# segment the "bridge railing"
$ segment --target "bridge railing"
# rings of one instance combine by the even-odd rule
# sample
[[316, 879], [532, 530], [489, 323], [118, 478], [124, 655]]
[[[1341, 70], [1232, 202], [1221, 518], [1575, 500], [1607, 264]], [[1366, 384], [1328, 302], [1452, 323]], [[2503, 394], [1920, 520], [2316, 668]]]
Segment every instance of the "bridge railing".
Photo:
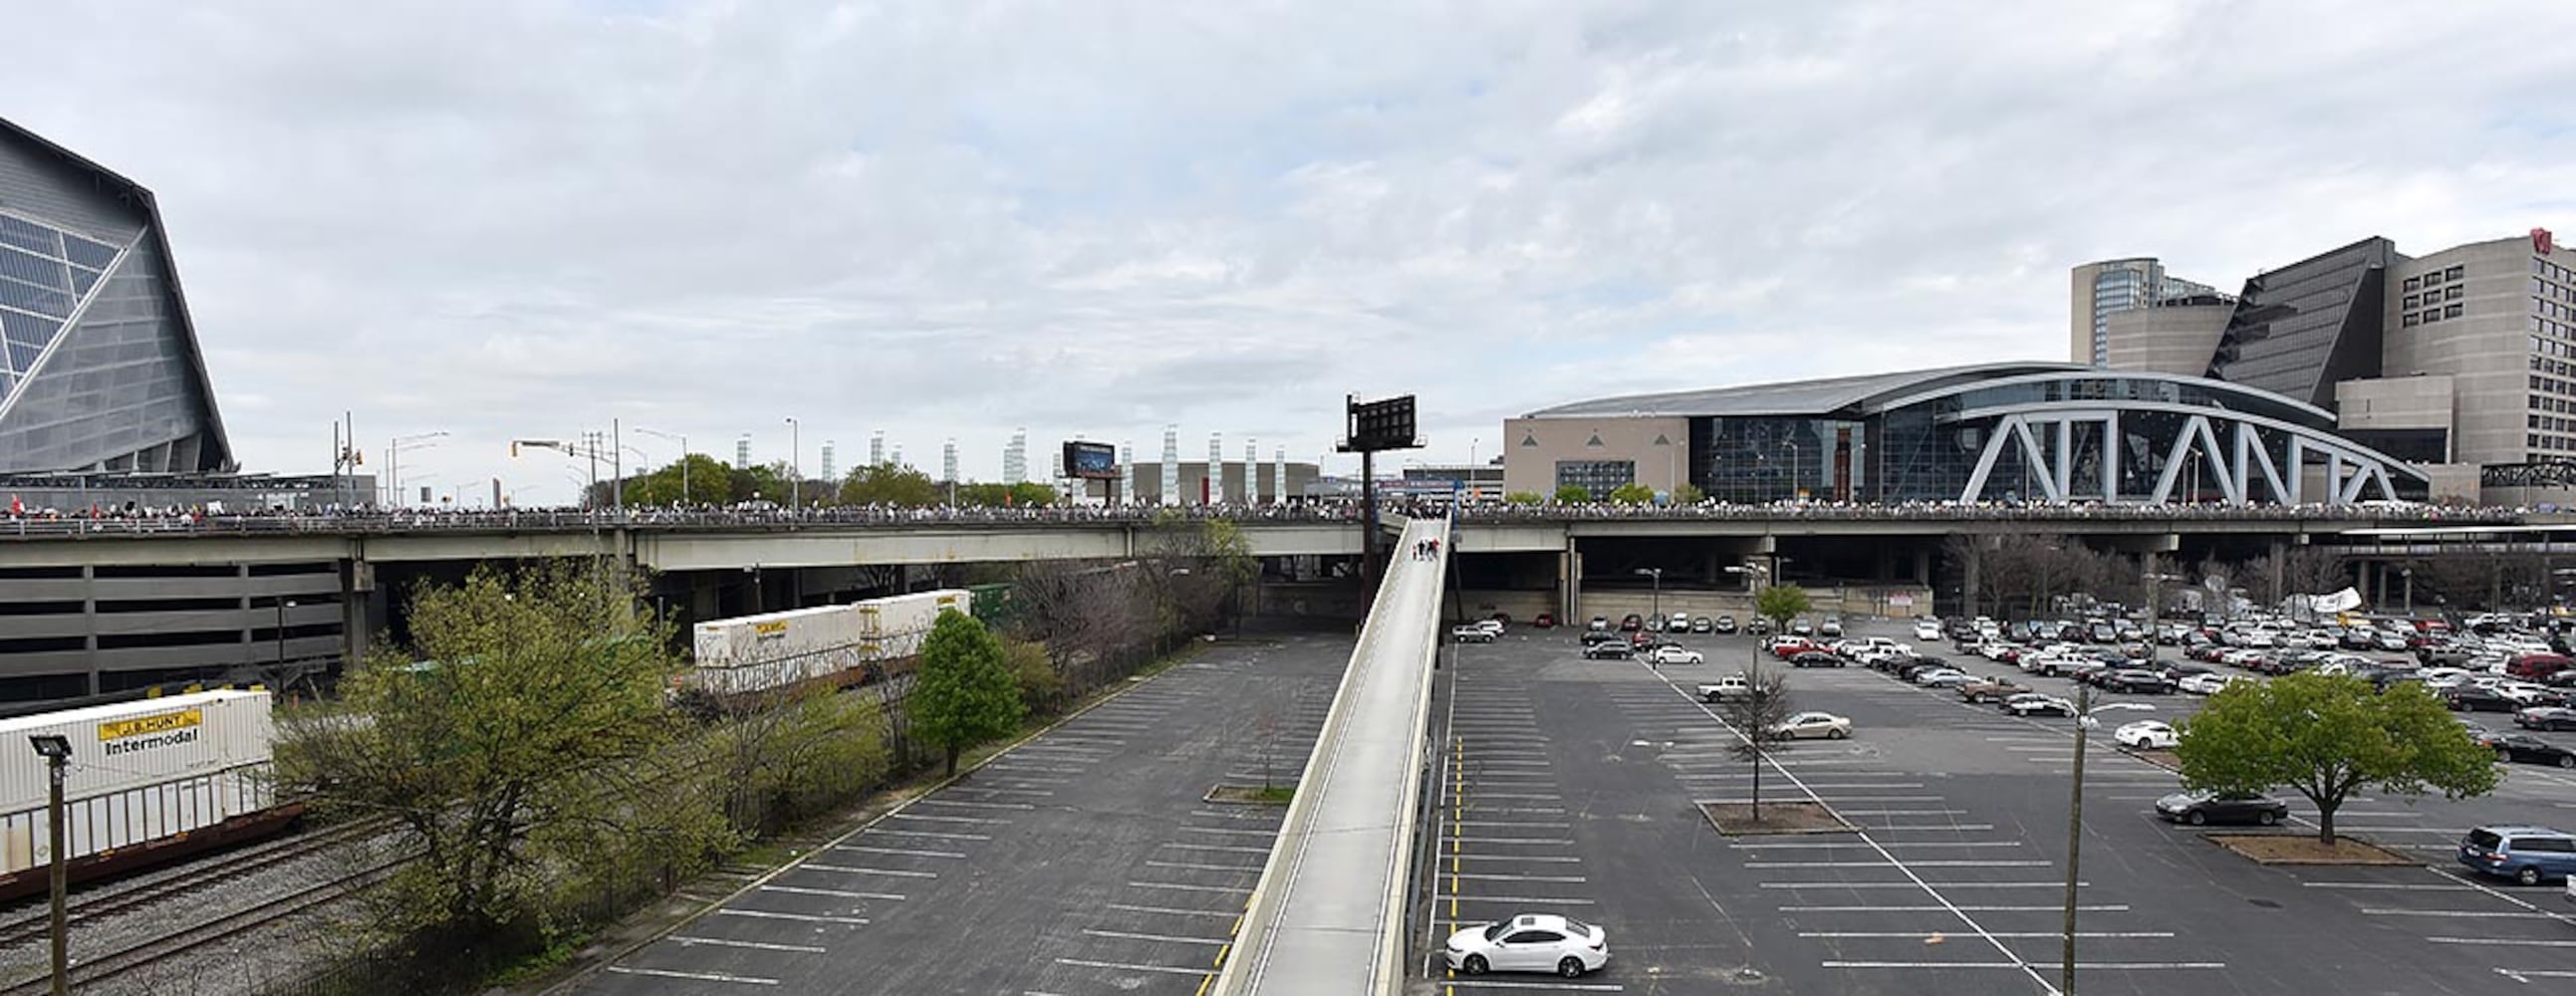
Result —
[[[1361, 517], [1357, 502], [1323, 502], [1295, 505], [1116, 506], [929, 508], [837, 507], [802, 511], [644, 508], [475, 512], [346, 511], [237, 514], [12, 514], [0, 518], [0, 539], [106, 536], [334, 534], [377, 535], [453, 532], [559, 532], [610, 529], [695, 530], [890, 528], [971, 525], [1000, 527], [1143, 526], [1161, 521], [1219, 519], [1248, 523], [1356, 524]], [[2341, 505], [2239, 506], [2212, 504], [2091, 505], [1919, 503], [1877, 504], [1806, 502], [1731, 504], [1713, 502], [1685, 505], [1557, 504], [1470, 504], [1454, 509], [1454, 522], [1488, 525], [1639, 521], [1998, 521], [2063, 523], [2160, 521], [2367, 522], [2390, 525], [2496, 525], [2521, 523], [2527, 513], [2520, 509], [2418, 505]], [[1381, 507], [1392, 516], [1417, 507], [1397, 500]]]

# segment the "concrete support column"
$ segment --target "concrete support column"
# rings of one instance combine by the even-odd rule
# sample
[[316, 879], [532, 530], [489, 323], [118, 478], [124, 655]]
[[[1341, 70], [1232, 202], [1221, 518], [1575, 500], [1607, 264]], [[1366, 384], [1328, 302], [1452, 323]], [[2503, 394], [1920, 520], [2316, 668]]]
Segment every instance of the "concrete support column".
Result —
[[[81, 569], [82, 590], [82, 609], [84, 616], [84, 651], [87, 693], [93, 695], [101, 693], [99, 660], [97, 595], [95, 565], [85, 565]], [[247, 573], [247, 566], [241, 569]]]
[[1969, 543], [1965, 544], [1966, 552], [1961, 566], [1963, 582], [1962, 591], [1963, 605], [1961, 609], [1963, 614], [1973, 617], [1981, 613], [1980, 589], [1983, 537], [1971, 536]]
[[2355, 562], [2356, 583], [2355, 588], [2361, 599], [2363, 605], [2375, 612], [2382, 609], [2374, 590], [2373, 579], [2373, 565], [2368, 559], [2362, 559]]
[[340, 609], [342, 617], [342, 644], [340, 652], [343, 675], [352, 673], [361, 667], [369, 636], [367, 595], [374, 589], [372, 563], [360, 557], [342, 561], [340, 568]]
[[1914, 553], [1911, 579], [1914, 583], [1928, 588], [1933, 585], [1932, 552], [1929, 548], [1918, 548]]
[[2287, 594], [2284, 590], [2284, 560], [2287, 548], [2284, 543], [2276, 540], [2269, 545], [2268, 568], [2265, 591], [2277, 597]]
[[1895, 562], [1895, 551], [1889, 546], [1880, 543], [1873, 549], [1873, 580], [1882, 583], [1894, 580]]
[[1582, 575], [1581, 555], [1570, 535], [1566, 547], [1560, 557], [1560, 585], [1562, 608], [1561, 622], [1570, 625], [1578, 624], [1584, 618], [1581, 614], [1580, 580]]

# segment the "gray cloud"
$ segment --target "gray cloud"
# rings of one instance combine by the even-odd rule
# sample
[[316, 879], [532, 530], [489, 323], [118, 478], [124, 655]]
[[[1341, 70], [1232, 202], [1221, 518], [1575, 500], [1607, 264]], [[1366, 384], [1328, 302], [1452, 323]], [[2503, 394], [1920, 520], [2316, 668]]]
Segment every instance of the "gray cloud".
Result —
[[2322, 2], [2190, 3], [2119, 8], [2042, 3], [1021, 4], [559, 3], [226, 4], [51, 4], [12, 13], [13, 36], [47, 39], [0, 66], [13, 118], [137, 178], [160, 194], [233, 433], [254, 468], [315, 470], [337, 411], [355, 410], [365, 439], [445, 428], [452, 437], [403, 461], [446, 486], [500, 475], [538, 502], [568, 495], [560, 467], [502, 455], [510, 436], [571, 434], [621, 417], [730, 459], [735, 434], [753, 432], [761, 459], [785, 457], [787, 415], [853, 460], [877, 428], [924, 466], [955, 436], [971, 476], [996, 477], [1007, 433], [1137, 440], [1150, 455], [1170, 422], [1194, 455], [1214, 430], [1312, 458], [1330, 447], [1342, 393], [1421, 392], [1435, 458], [1491, 455], [1501, 416], [1581, 397], [1992, 358], [2055, 357], [2063, 347], [2067, 266], [2141, 252], [2221, 285], [2371, 233], [2420, 250], [2567, 221], [2576, 126], [2545, 43], [2576, 25], [2565, 6], [2481, 0], [2398, 18]]

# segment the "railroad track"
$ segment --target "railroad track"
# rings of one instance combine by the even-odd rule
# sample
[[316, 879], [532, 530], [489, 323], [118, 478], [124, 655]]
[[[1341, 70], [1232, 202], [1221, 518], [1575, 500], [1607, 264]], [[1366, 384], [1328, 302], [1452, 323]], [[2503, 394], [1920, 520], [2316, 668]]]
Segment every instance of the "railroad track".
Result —
[[[74, 991], [132, 972], [265, 925], [335, 902], [388, 876], [410, 858], [403, 857], [339, 876], [311, 888], [103, 953], [91, 955], [70, 967], [69, 982]], [[0, 996], [49, 993], [50, 974], [40, 974], [0, 989]]]
[[[70, 928], [96, 923], [242, 878], [288, 861], [320, 854], [387, 829], [390, 820], [365, 820], [272, 839], [217, 854], [126, 887], [109, 886], [90, 895], [69, 897], [66, 919]], [[38, 904], [31, 915], [0, 921], [0, 949], [45, 941], [50, 935], [50, 912]]]

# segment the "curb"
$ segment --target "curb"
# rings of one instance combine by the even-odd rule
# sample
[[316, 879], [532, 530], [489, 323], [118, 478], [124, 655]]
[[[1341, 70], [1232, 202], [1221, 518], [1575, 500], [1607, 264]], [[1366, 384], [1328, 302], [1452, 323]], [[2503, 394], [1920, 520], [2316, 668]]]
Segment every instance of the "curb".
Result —
[[903, 811], [915, 803], [967, 777], [996, 760], [1090, 712], [1154, 681], [1174, 669], [1166, 668], [1150, 676], [1122, 682], [1125, 686], [1099, 697], [1039, 729], [1029, 733], [911, 795], [895, 805], [785, 863], [743, 883], [735, 889], [704, 904], [641, 939], [599, 957], [561, 979], [535, 991], [535, 996], [565, 996], [575, 984], [587, 982], [610, 966], [698, 922], [725, 905], [755, 891], [777, 877], [795, 869], [822, 852], [835, 848]]

